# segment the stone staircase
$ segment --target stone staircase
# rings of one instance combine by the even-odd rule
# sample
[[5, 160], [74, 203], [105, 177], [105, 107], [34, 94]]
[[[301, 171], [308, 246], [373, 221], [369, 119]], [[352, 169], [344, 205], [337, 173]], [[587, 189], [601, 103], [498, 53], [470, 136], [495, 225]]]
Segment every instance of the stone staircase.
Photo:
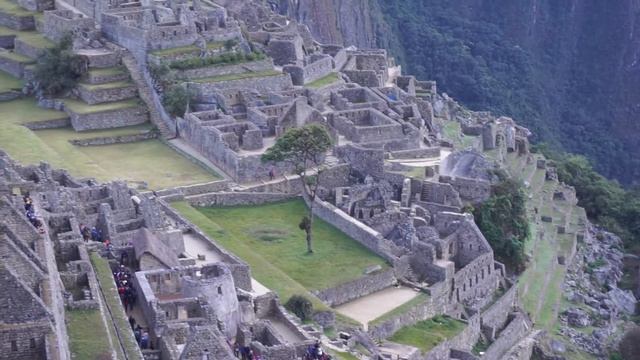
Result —
[[161, 106], [154, 97], [155, 91], [145, 80], [143, 76], [136, 60], [130, 52], [124, 51], [122, 55], [122, 62], [129, 71], [131, 78], [137, 87], [139, 95], [142, 100], [147, 106], [149, 113], [151, 122], [156, 126], [164, 138], [173, 138], [176, 136], [173, 130], [169, 129], [168, 125], [163, 118], [162, 112], [164, 111]]

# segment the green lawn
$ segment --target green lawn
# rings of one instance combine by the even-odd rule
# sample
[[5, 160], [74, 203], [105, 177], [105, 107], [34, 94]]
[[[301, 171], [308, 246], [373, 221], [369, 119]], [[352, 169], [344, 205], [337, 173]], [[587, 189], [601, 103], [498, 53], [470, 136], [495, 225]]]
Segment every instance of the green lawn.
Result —
[[412, 326], [402, 328], [389, 338], [389, 340], [398, 343], [413, 346], [420, 349], [424, 354], [442, 342], [453, 337], [462, 331], [466, 325], [464, 322], [444, 316], [437, 316], [431, 319], [419, 322]]
[[119, 110], [123, 109], [136, 107], [140, 106], [139, 100], [136, 98], [127, 100], [91, 105], [79, 100], [68, 99], [64, 99], [64, 103], [67, 108], [73, 112], [79, 114], [86, 114], [100, 112]]
[[320, 88], [333, 83], [339, 80], [340, 78], [337, 73], [331, 73], [321, 78], [309, 83], [305, 84], [306, 87], [315, 88]]
[[48, 120], [68, 117], [64, 112], [39, 108], [31, 97], [0, 103], [0, 127], [0, 147], [16, 159], [26, 164], [47, 161], [53, 166], [69, 170], [72, 175], [82, 177], [94, 177], [100, 181], [123, 179], [134, 181], [146, 181], [153, 190], [172, 186], [192, 184], [213, 181], [216, 177], [204, 169], [185, 158], [158, 140], [150, 140], [134, 143], [87, 147], [74, 146], [67, 140], [74, 139], [119, 135], [135, 133], [150, 129], [150, 124], [124, 128], [78, 133], [69, 128], [32, 131], [18, 124], [26, 122]]
[[273, 70], [264, 70], [266, 71], [240, 73], [223, 75], [211, 77], [201, 78], [195, 79], [192, 81], [199, 83], [209, 83], [225, 81], [237, 80], [249, 78], [267, 77], [280, 75], [283, 73]]
[[314, 222], [314, 254], [307, 254], [304, 233], [297, 227], [301, 217], [306, 211], [306, 206], [300, 199], [284, 202], [258, 206], [217, 208], [193, 208], [185, 202], [176, 202], [171, 205], [223, 246], [247, 262], [251, 267], [253, 276], [260, 282], [280, 295], [284, 303], [293, 294], [305, 294], [313, 300], [315, 306], [324, 306], [310, 294], [309, 290], [324, 289], [362, 276], [366, 267], [377, 264], [388, 267], [384, 260], [380, 258], [335, 228], [319, 219]]
[[20, 90], [23, 85], [23, 81], [5, 72], [0, 71], [0, 93], [5, 92], [12, 90]]
[[108, 340], [109, 336], [106, 329], [99, 310], [66, 310], [67, 329], [69, 338], [69, 345], [73, 359], [111, 359], [111, 351]]

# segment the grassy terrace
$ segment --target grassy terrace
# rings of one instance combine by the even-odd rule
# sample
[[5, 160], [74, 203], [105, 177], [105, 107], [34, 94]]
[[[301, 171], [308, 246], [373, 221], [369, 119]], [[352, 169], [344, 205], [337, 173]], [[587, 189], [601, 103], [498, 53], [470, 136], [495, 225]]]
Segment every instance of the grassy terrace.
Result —
[[12, 51], [0, 51], [0, 57], [8, 59], [17, 62], [25, 64], [32, 64], [36, 61], [32, 59], [22, 55], [16, 53]]
[[9, 0], [0, 0], [0, 12], [13, 15], [22, 17], [35, 15], [36, 13], [27, 10], [21, 7], [17, 4]]
[[260, 282], [280, 295], [284, 302], [293, 294], [304, 294], [312, 298], [316, 306], [325, 307], [308, 291], [325, 289], [362, 276], [365, 268], [377, 264], [387, 269], [386, 262], [334, 227], [319, 219], [314, 222], [314, 254], [307, 254], [304, 233], [297, 227], [301, 217], [306, 211], [306, 206], [301, 199], [258, 206], [215, 208], [193, 208], [185, 202], [176, 202], [171, 205], [223, 246], [247, 262], [251, 267], [253, 276]]
[[2, 71], [0, 71], [0, 93], [5, 92], [12, 90], [20, 90], [23, 85], [23, 81], [17, 78], [16, 78], [9, 74]]
[[117, 82], [112, 82], [101, 84], [90, 84], [84, 83], [80, 84], [80, 86], [90, 91], [97, 90], [105, 90], [110, 89], [125, 88], [134, 86], [134, 84], [128, 81], [115, 81]]
[[223, 75], [219, 76], [202, 78], [192, 80], [197, 83], [210, 83], [226, 81], [237, 80], [251, 78], [267, 77], [280, 75], [283, 73], [273, 70], [265, 70], [267, 71], [253, 72], [249, 72], [233, 74]]
[[64, 103], [66, 108], [75, 113], [80, 114], [87, 114], [101, 112], [112, 111], [136, 107], [140, 106], [138, 99], [135, 98], [127, 100], [93, 105], [90, 105], [82, 101], [71, 99], [64, 99]]
[[413, 326], [405, 327], [396, 332], [389, 340], [401, 344], [413, 346], [420, 349], [424, 354], [442, 342], [453, 337], [459, 333], [465, 328], [466, 324], [458, 320], [443, 316], [437, 316], [431, 319], [419, 322]]
[[87, 147], [75, 147], [67, 141], [72, 139], [111, 136], [135, 133], [149, 129], [150, 125], [146, 125], [109, 130], [93, 131], [78, 133], [69, 128], [32, 131], [20, 125], [26, 122], [68, 118], [64, 112], [39, 108], [31, 97], [16, 100], [0, 103], [0, 127], [0, 148], [6, 151], [14, 158], [26, 164], [36, 164], [42, 161], [47, 161], [53, 166], [69, 170], [72, 175], [82, 177], [93, 177], [101, 181], [124, 179], [132, 181], [147, 181], [151, 189], [158, 189], [180, 185], [186, 185], [216, 180], [217, 179], [204, 169], [191, 162], [158, 140], [150, 140], [134, 143]]
[[26, 31], [17, 33], [17, 38], [21, 40], [27, 44], [40, 49], [45, 49], [54, 46], [54, 42], [48, 39], [41, 34], [37, 32], [33, 31]]
[[122, 342], [123, 348], [126, 353], [126, 359], [142, 359], [139, 355], [138, 346], [136, 342], [126, 314], [122, 305], [113, 277], [112, 272], [107, 260], [99, 256], [97, 253], [93, 252], [90, 256], [93, 267], [104, 296], [105, 303], [112, 317], [113, 323], [117, 331]]
[[88, 70], [88, 73], [92, 75], [99, 76], [104, 76], [117, 75], [125, 73], [125, 69], [121, 67], [111, 67], [109, 68], [93, 68]]
[[309, 83], [305, 84], [305, 86], [312, 88], [321, 88], [325, 86], [333, 83], [339, 80], [340, 79], [337, 73], [331, 73], [321, 78]]
[[111, 354], [110, 346], [108, 340], [109, 336], [99, 310], [67, 310], [66, 313], [67, 328], [72, 358], [77, 359], [111, 359]]

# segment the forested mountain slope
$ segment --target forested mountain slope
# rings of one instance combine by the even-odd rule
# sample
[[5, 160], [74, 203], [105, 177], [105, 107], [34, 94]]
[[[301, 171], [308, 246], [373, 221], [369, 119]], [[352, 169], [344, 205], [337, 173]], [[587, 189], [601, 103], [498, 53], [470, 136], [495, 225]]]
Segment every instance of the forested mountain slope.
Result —
[[376, 46], [388, 48], [407, 72], [423, 79], [436, 79], [440, 89], [475, 110], [491, 110], [496, 114], [512, 116], [534, 132], [534, 141], [545, 141], [561, 149], [586, 155], [604, 175], [617, 179], [624, 184], [638, 183], [640, 171], [640, 0], [603, 1], [599, 0], [357, 0], [279, 0], [280, 10], [308, 24], [314, 34], [325, 42], [353, 44], [363, 47]]

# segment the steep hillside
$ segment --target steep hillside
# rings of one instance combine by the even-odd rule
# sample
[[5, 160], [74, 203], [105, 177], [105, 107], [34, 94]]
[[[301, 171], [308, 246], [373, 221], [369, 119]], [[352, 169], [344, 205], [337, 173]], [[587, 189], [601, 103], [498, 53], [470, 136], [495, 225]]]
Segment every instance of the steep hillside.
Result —
[[342, 42], [360, 46], [375, 45], [388, 48], [407, 71], [421, 78], [437, 80], [441, 89], [475, 110], [489, 109], [497, 113], [513, 116], [533, 130], [536, 141], [545, 141], [565, 150], [584, 154], [594, 161], [599, 171], [626, 184], [637, 182], [640, 175], [640, 122], [638, 118], [640, 101], [640, 0], [624, 0], [608, 2], [596, 0], [453, 0], [445, 2], [433, 0], [386, 1], [382, 0], [281, 0], [281, 10], [309, 25], [316, 36], [326, 42]]

